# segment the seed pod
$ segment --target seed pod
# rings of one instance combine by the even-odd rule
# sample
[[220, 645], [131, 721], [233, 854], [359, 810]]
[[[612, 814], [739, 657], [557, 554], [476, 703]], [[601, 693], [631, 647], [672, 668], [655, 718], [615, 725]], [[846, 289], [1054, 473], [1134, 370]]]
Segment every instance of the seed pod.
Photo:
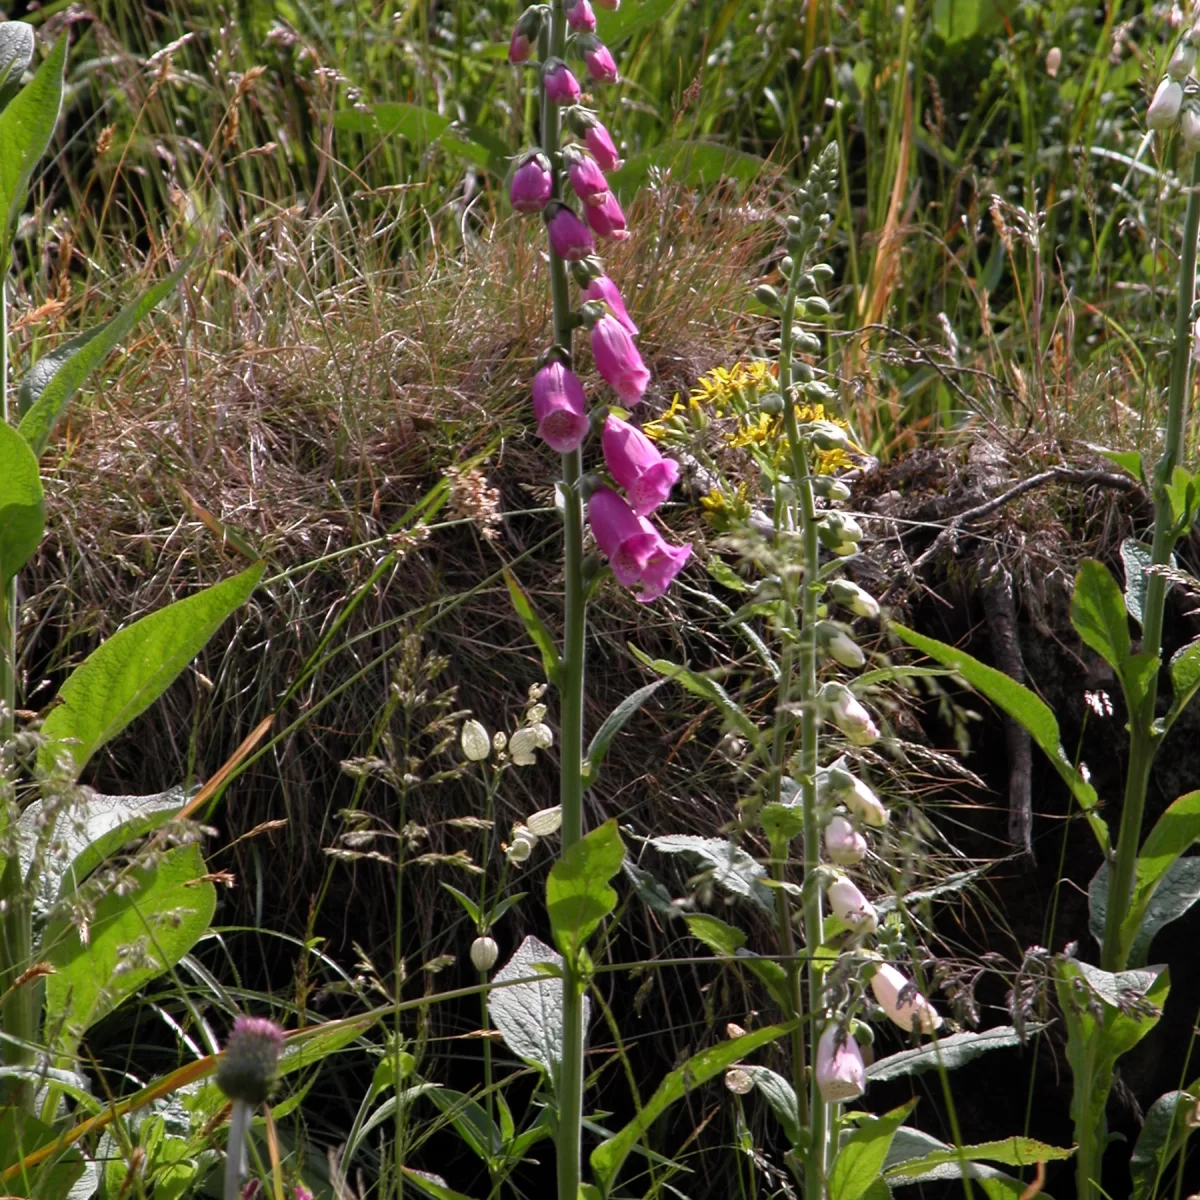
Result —
[[485, 973], [491, 970], [498, 958], [498, 946], [495, 940], [489, 936], [480, 936], [475, 939], [470, 948], [470, 959], [475, 969], [481, 973]]

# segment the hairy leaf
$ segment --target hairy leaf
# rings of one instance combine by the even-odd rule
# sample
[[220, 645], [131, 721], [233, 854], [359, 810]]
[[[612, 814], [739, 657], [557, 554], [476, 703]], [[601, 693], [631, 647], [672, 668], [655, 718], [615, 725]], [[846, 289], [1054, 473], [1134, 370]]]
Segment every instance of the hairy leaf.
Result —
[[863, 1120], [841, 1145], [829, 1179], [829, 1200], [861, 1200], [873, 1182], [880, 1176], [894, 1135], [918, 1102], [914, 1099], [884, 1115]]
[[[964, 1032], [937, 1039], [877, 1060], [867, 1068], [868, 1080], [881, 1082], [938, 1068], [939, 1064], [948, 1071], [953, 1071], [989, 1051], [1022, 1045], [1023, 1039], [1014, 1027], [1006, 1026], [979, 1032]], [[1044, 1026], [1029, 1025], [1026, 1034], [1036, 1032]]]
[[20, 434], [8, 424], [0, 421], [0, 589], [4, 588], [29, 559], [41, 541], [45, 519], [44, 497], [37, 460]]

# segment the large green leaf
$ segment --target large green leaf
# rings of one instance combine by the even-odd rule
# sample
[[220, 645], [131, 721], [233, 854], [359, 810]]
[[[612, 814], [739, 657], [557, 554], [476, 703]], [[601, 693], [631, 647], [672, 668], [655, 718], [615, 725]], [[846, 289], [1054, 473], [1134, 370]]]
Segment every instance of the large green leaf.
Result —
[[0, 274], [7, 269], [13, 234], [26, 201], [29, 183], [36, 165], [46, 151], [54, 132], [61, 107], [64, 69], [68, 39], [64, 33], [60, 38], [32, 80], [22, 88], [0, 112]]
[[829, 1200], [861, 1200], [869, 1188], [880, 1176], [894, 1135], [918, 1102], [914, 1099], [884, 1115], [863, 1120], [841, 1145], [829, 1178]]
[[952, 1163], [984, 1161], [1015, 1167], [1031, 1167], [1044, 1162], [1067, 1160], [1073, 1155], [1075, 1149], [1055, 1147], [1026, 1137], [1014, 1136], [1002, 1140], [932, 1151], [919, 1159], [906, 1161], [896, 1172], [906, 1175], [921, 1175], [939, 1166]]
[[1059, 727], [1053, 711], [1034, 693], [1002, 672], [987, 666], [965, 652], [919, 633], [892, 621], [887, 627], [905, 642], [954, 670], [968, 684], [977, 690], [1030, 733], [1031, 737], [1047, 756], [1080, 805], [1102, 850], [1108, 853], [1109, 839], [1107, 827], [1097, 811], [1098, 798], [1095, 790], [1067, 758], [1062, 748]]
[[24, 377], [18, 390], [19, 430], [38, 457], [43, 453], [55, 426], [75, 393], [91, 373], [138, 323], [173, 291], [191, 265], [190, 256], [169, 275], [152, 286], [107, 322], [74, 337], [39, 359]]
[[595, 783], [600, 767], [615, 736], [667, 680], [659, 679], [636, 690], [619, 703], [604, 721], [590, 742], [583, 768], [584, 787], [588, 787]]
[[774, 911], [773, 895], [763, 881], [766, 877], [766, 870], [749, 854], [727, 838], [713, 838], [687, 834], [671, 834], [648, 839], [648, 843], [661, 852], [691, 859], [703, 868], [711, 882], [730, 894], [748, 899], [767, 911]]
[[1169, 669], [1173, 690], [1173, 701], [1164, 721], [1164, 727], [1169, 728], [1188, 704], [1200, 688], [1200, 638], [1178, 650], [1170, 660]]
[[[898, 1130], [893, 1139], [884, 1168], [884, 1177], [893, 1188], [961, 1180], [964, 1174], [972, 1180], [972, 1193], [978, 1192], [989, 1200], [1020, 1200], [1028, 1186], [1018, 1179], [984, 1163], [967, 1161], [965, 1171], [955, 1148], [924, 1132], [905, 1126]], [[942, 1160], [939, 1165], [929, 1166], [927, 1161], [935, 1156]], [[1039, 1200], [1051, 1200], [1045, 1192], [1038, 1192]]]
[[6, 423], [0, 421], [0, 588], [4, 588], [31, 556], [41, 540], [45, 519], [44, 498], [37, 460], [20, 434]]
[[215, 888], [205, 879], [206, 863], [195, 844], [169, 851], [146, 866], [128, 868], [132, 889], [108, 887], [94, 902], [94, 910], [86, 924], [86, 941], [81, 936], [81, 926], [69, 916], [47, 922], [41, 952], [56, 972], [46, 977], [46, 1037], [59, 1055], [71, 1055], [86, 1030], [149, 982], [179, 961], [206, 931], [216, 908]]
[[[0, 1189], [6, 1198], [26, 1197], [32, 1200], [67, 1200], [76, 1182], [84, 1174], [85, 1164], [79, 1151], [72, 1146], [40, 1165], [20, 1173], [0, 1184]], [[5, 1171], [36, 1151], [53, 1143], [61, 1131], [39, 1121], [13, 1104], [0, 1109], [0, 1173]]]
[[[877, 1060], [867, 1068], [867, 1079], [880, 1082], [941, 1067], [948, 1071], [955, 1070], [979, 1056], [993, 1050], [1018, 1046], [1025, 1040], [1013, 1026], [995, 1028], [980, 1032], [964, 1032], [940, 1038]], [[1037, 1031], [1044, 1026], [1032, 1024], [1026, 1027], [1026, 1035]]]
[[768, 1026], [718, 1044], [693, 1056], [682, 1066], [669, 1073], [635, 1119], [595, 1148], [590, 1157], [593, 1175], [603, 1195], [608, 1195], [624, 1161], [636, 1143], [668, 1108], [695, 1088], [722, 1073], [748, 1054], [791, 1032], [796, 1022]]
[[685, 915], [685, 920], [692, 935], [718, 954], [733, 959], [744, 966], [766, 986], [777, 1003], [786, 1012], [792, 1007], [793, 1001], [788, 988], [787, 974], [782, 965], [771, 959], [759, 957], [744, 950], [746, 935], [739, 929], [709, 914], [694, 913]]
[[1125, 605], [1128, 612], [1139, 624], [1143, 624], [1145, 601], [1150, 577], [1147, 571], [1153, 561], [1151, 548], [1143, 543], [1128, 537], [1121, 543], [1121, 555], [1126, 575], [1125, 592]]
[[1071, 621], [1084, 643], [1101, 656], [1119, 674], [1130, 655], [1131, 642], [1126, 609], [1120, 588], [1105, 565], [1094, 559], [1084, 559], [1078, 568], [1071, 604]]
[[35, 46], [35, 40], [32, 27], [24, 22], [10, 20], [0, 24], [0, 111], [4, 108], [20, 89], [22, 74], [31, 65]]
[[557, 684], [561, 674], [561, 662], [553, 637], [548, 628], [537, 613], [530, 598], [515, 576], [508, 568], [504, 568], [504, 576], [514, 609], [524, 625], [528, 635], [540, 652], [547, 680]]
[[764, 164], [762, 159], [752, 154], [716, 143], [689, 139], [663, 142], [649, 150], [634, 155], [621, 167], [609, 175], [609, 181], [613, 188], [623, 194], [631, 194], [644, 185], [652, 170], [664, 172], [678, 185], [697, 187], [711, 187], [729, 178], [747, 185], [760, 179]]
[[556, 943], [569, 963], [576, 964], [585, 945], [600, 923], [615, 907], [618, 895], [608, 882], [621, 871], [625, 850], [614, 818], [595, 829], [566, 849], [551, 869], [547, 882], [547, 912]]
[[1136, 862], [1134, 888], [1130, 911], [1122, 923], [1121, 950], [1126, 955], [1141, 926], [1152, 899], [1176, 861], [1200, 838], [1200, 789], [1178, 797], [1160, 816], [1140, 848]]
[[40, 764], [49, 774], [61, 757], [72, 760], [76, 777], [95, 751], [145, 710], [185, 668], [227, 617], [249, 598], [265, 569], [261, 563], [202, 592], [169, 605], [119, 631], [94, 651], [64, 682], [58, 694], [59, 702], [46, 718], [42, 731], [47, 742], [40, 752]]
[[1130, 1168], [1133, 1186], [1131, 1200], [1153, 1200], [1158, 1194], [1158, 1185], [1170, 1162], [1180, 1151], [1193, 1129], [1197, 1098], [1188, 1091], [1173, 1091], [1160, 1097], [1148, 1110], [1130, 1159]]
[[757, 727], [751, 719], [729, 695], [721, 684], [716, 680], [664, 659], [655, 659], [631, 644], [629, 650], [644, 666], [667, 678], [675, 680], [688, 692], [713, 704], [722, 714], [727, 724], [749, 739], [756, 740], [758, 735]]
[[949, 47], [980, 37], [1003, 32], [1005, 18], [1015, 13], [1018, 7], [1018, 0], [934, 0], [932, 11], [932, 26], [935, 33]]
[[638, 4], [628, 3], [616, 9], [596, 7], [597, 35], [608, 47], [615, 47], [621, 42], [641, 32], [655, 27], [670, 13], [683, 7], [686, 0], [643, 0]]

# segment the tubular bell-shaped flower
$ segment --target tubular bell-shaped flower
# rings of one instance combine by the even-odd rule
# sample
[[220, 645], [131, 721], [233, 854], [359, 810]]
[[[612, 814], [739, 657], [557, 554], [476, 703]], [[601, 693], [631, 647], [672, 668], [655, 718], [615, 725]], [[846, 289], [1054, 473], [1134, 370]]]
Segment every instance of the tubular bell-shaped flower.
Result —
[[602, 438], [602, 447], [607, 467], [615, 480], [626, 492], [631, 509], [638, 518], [648, 516], [666, 500], [679, 477], [679, 463], [662, 455], [652, 441], [637, 428], [610, 414], [605, 423]]
[[514, 29], [511, 37], [508, 57], [511, 64], [516, 65], [526, 62], [531, 58], [534, 46], [541, 31], [544, 19], [544, 10], [538, 5], [532, 5], [523, 12]]
[[588, 271], [589, 264], [585, 263], [581, 283], [582, 295], [585, 301], [599, 302], [607, 305], [617, 320], [632, 337], [636, 337], [640, 331], [629, 315], [619, 290], [612, 280], [601, 272], [597, 274]]
[[826, 893], [831, 909], [835, 916], [856, 933], [872, 933], [878, 928], [878, 918], [877, 911], [853, 882], [841, 875], [827, 889]]
[[592, 313], [591, 344], [597, 369], [601, 375], [617, 393], [624, 405], [631, 406], [640, 402], [649, 383], [650, 375], [630, 335], [622, 323], [606, 311], [597, 318]]
[[513, 174], [510, 186], [510, 200], [514, 209], [526, 213], [542, 211], [552, 196], [553, 182], [549, 160], [541, 152], [532, 152], [524, 158]]
[[593, 202], [586, 204], [584, 210], [587, 223], [593, 232], [598, 236], [609, 240], [620, 241], [629, 237], [624, 214], [615, 196], [610, 192], [606, 192]]
[[575, 33], [594, 33], [597, 26], [596, 16], [589, 0], [573, 0], [566, 12], [566, 17], [569, 28]]
[[568, 117], [570, 128], [584, 143], [603, 171], [607, 172], [615, 170], [621, 165], [621, 160], [609, 131], [592, 112], [579, 106], [569, 110]]
[[533, 407], [539, 435], [553, 449], [561, 453], [567, 453], [577, 448], [588, 434], [585, 392], [577, 376], [560, 362], [555, 360], [547, 363], [535, 376], [532, 388]]
[[866, 854], [868, 847], [865, 839], [844, 816], [836, 815], [829, 820], [824, 832], [824, 841], [826, 852], [831, 861], [839, 865], [853, 865], [862, 861]]
[[942, 1019], [929, 1002], [900, 971], [888, 964], [878, 964], [870, 980], [871, 987], [877, 1001], [889, 1019], [905, 1031], [911, 1032], [915, 1025], [925, 1034], [942, 1027]]
[[585, 64], [589, 75], [594, 83], [615, 83], [618, 78], [618, 69], [610, 51], [604, 44], [594, 37], [589, 37], [582, 47]]
[[866, 1090], [865, 1066], [860, 1047], [854, 1037], [835, 1022], [825, 1027], [818, 1042], [815, 1068], [818, 1087], [825, 1103], [837, 1103], [858, 1099]]
[[542, 73], [543, 84], [546, 97], [549, 102], [560, 105], [575, 105], [580, 100], [582, 93], [579, 83], [565, 62], [558, 58], [550, 58], [543, 64]]
[[620, 583], [636, 591], [636, 599], [647, 603], [662, 596], [690, 556], [691, 545], [674, 546], [666, 542], [650, 522], [636, 515], [623, 498], [609, 488], [599, 487], [592, 495], [588, 504], [588, 517], [596, 542], [609, 560], [614, 574]]
[[594, 158], [583, 149], [575, 146], [566, 146], [563, 151], [563, 159], [571, 186], [578, 198], [586, 205], [600, 204], [610, 194], [606, 178]]
[[879, 731], [867, 710], [845, 685], [832, 681], [823, 685], [818, 696], [827, 718], [839, 727], [848, 740], [856, 745], [865, 746], [874, 743], [880, 736]]
[[587, 227], [569, 207], [557, 202], [551, 202], [544, 210], [549, 238], [554, 253], [567, 262], [586, 258], [595, 251], [595, 242]]
[[1179, 116], [1184, 96], [1183, 85], [1178, 81], [1167, 76], [1161, 81], [1147, 110], [1146, 119], [1148, 127], [1155, 130], [1165, 131], [1171, 128]]

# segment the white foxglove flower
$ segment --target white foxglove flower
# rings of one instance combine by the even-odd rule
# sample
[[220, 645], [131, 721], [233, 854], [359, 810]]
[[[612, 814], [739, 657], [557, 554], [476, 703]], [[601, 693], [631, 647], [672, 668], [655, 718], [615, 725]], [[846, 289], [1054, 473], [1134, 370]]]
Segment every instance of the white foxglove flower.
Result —
[[881, 828], [887, 824], [888, 812], [873, 790], [859, 779], [854, 778], [852, 787], [841, 795], [842, 801], [850, 812], [865, 824], [875, 828]]
[[859, 585], [849, 580], [839, 579], [833, 581], [830, 587], [832, 599], [858, 616], [877, 619], [881, 613], [878, 601], [869, 593]]
[[872, 744], [880, 737], [879, 731], [867, 710], [844, 684], [829, 682], [822, 687], [819, 696], [828, 720], [832, 721], [853, 744], [863, 746]]
[[842, 875], [827, 887], [826, 895], [833, 915], [854, 932], [861, 934], [875, 932], [878, 926], [878, 915], [876, 910], [854, 883]]
[[1176, 49], [1169, 62], [1167, 69], [1168, 76], [1173, 80], [1182, 82], [1192, 71], [1196, 64], [1197, 58], [1197, 49], [1189, 42], [1181, 42]]
[[1189, 103], [1182, 111], [1180, 119], [1180, 134], [1183, 147], [1187, 152], [1194, 152], [1200, 149], [1200, 110]]
[[848, 633], [834, 622], [822, 621], [817, 623], [815, 633], [818, 644], [829, 656], [842, 665], [857, 669], [865, 664], [865, 656], [862, 650]]
[[1147, 111], [1147, 124], [1151, 129], [1163, 131], [1168, 130], [1172, 127], [1179, 116], [1184, 96], [1182, 84], [1178, 81], [1167, 77], [1159, 85]]
[[538, 838], [544, 838], [552, 835], [558, 831], [562, 823], [562, 810], [560, 805], [536, 811], [526, 818], [525, 824], [527, 829]]
[[888, 964], [879, 964], [871, 978], [870, 982], [875, 998], [890, 1020], [906, 1031], [911, 1032], [915, 1024], [925, 1034], [941, 1027], [943, 1022], [930, 1003], [902, 973]]
[[824, 833], [824, 841], [826, 852], [831, 861], [839, 865], [853, 865], [861, 862], [867, 852], [867, 844], [865, 839], [845, 817], [835, 815], [826, 826]]
[[815, 1071], [817, 1084], [823, 1100], [827, 1103], [837, 1103], [858, 1099], [866, 1090], [865, 1066], [860, 1047], [855, 1039], [834, 1022], [827, 1025], [818, 1042]]
[[464, 723], [461, 733], [461, 747], [465, 758], [471, 761], [482, 761], [488, 758], [491, 752], [491, 740], [485, 727], [478, 720], [470, 719]]

